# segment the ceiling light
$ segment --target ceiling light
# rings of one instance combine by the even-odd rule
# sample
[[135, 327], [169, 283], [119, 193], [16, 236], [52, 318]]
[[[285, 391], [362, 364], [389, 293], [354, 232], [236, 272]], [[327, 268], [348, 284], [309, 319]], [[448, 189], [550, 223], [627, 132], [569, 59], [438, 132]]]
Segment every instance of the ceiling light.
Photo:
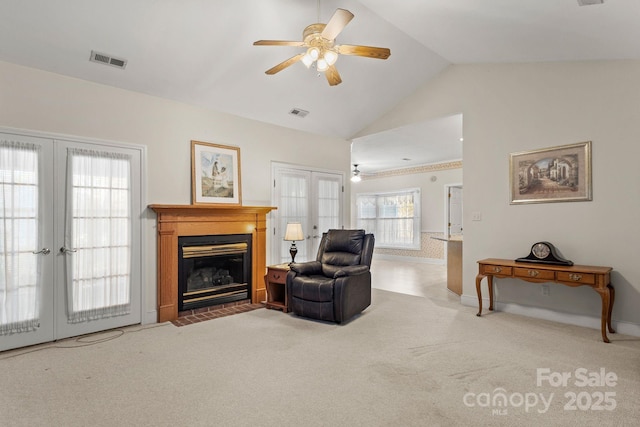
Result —
[[355, 182], [359, 182], [361, 181], [360, 172], [357, 167], [358, 165], [359, 164], [354, 164], [354, 169], [352, 172], [352, 174], [351, 181], [355, 183]]
[[319, 58], [316, 62], [316, 69], [321, 72], [326, 71], [329, 67], [329, 65], [327, 61], [323, 58]]
[[308, 53], [304, 55], [301, 60], [306, 67], [306, 68], [310, 68], [314, 61]]
[[313, 61], [316, 61], [319, 57], [320, 52], [318, 48], [316, 47], [312, 47], [308, 49], [307, 54]]
[[334, 51], [332, 50], [328, 50], [324, 53], [323, 57], [330, 66], [335, 64], [338, 58], [338, 54]]

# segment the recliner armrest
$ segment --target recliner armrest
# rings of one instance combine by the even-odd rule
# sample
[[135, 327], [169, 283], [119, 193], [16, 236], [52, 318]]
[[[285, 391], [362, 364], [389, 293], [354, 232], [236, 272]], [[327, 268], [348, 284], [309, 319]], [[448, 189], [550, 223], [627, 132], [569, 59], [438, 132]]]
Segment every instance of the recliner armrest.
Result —
[[354, 265], [352, 266], [344, 266], [340, 267], [334, 272], [333, 277], [334, 278], [357, 275], [365, 273], [369, 271], [369, 267], [366, 265]]
[[308, 262], [298, 263], [294, 263], [290, 265], [290, 269], [298, 274], [306, 275], [317, 274], [322, 274], [322, 264], [318, 261], [310, 261]]

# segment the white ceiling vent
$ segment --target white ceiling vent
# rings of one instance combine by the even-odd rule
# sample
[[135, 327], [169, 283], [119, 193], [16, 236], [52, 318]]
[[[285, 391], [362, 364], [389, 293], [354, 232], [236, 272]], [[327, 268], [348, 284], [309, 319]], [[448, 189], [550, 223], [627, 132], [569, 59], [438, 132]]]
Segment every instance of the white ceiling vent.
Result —
[[289, 114], [302, 118], [306, 117], [309, 113], [310, 112], [299, 108], [293, 108], [289, 113]]
[[604, 0], [577, 0], [580, 7], [581, 6], [586, 6], [590, 5], [603, 4], [604, 2]]
[[122, 69], [126, 68], [127, 60], [119, 58], [114, 57], [106, 54], [97, 52], [92, 50], [91, 53], [90, 61], [104, 64]]

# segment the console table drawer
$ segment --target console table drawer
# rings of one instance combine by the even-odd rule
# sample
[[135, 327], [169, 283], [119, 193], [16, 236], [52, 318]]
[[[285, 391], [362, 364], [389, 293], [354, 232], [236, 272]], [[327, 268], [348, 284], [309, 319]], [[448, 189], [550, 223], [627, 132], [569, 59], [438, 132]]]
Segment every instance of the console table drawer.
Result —
[[557, 272], [557, 280], [559, 281], [573, 283], [587, 284], [591, 285], [595, 284], [595, 275], [586, 273], [579, 273]]
[[487, 274], [491, 274], [502, 275], [511, 276], [512, 274], [512, 267], [503, 266], [491, 265], [483, 265], [482, 272]]
[[514, 274], [516, 277], [546, 280], [555, 280], [555, 272], [551, 270], [544, 270], [533, 268], [514, 268]]

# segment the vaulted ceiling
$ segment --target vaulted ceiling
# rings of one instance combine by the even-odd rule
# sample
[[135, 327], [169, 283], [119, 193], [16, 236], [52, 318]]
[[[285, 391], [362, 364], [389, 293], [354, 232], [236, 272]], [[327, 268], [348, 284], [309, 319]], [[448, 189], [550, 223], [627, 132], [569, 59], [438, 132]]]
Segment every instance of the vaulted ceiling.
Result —
[[[290, 128], [349, 139], [451, 64], [465, 63], [640, 59], [640, 0], [605, 0], [604, 4], [580, 7], [579, 0], [384, 0], [321, 0], [285, 0], [108, 0], [5, 0], [0, 3], [0, 60], [204, 107]], [[297, 63], [270, 77], [263, 72], [299, 52], [301, 48], [253, 46], [253, 42], [260, 39], [301, 40], [303, 28], [312, 23], [328, 21], [337, 7], [350, 10], [355, 16], [338, 37], [337, 43], [389, 47], [392, 55], [386, 60], [341, 55], [336, 64], [343, 82], [333, 88], [314, 70]], [[126, 68], [120, 69], [88, 61], [92, 50], [126, 60]], [[304, 118], [288, 114], [294, 107], [310, 113]]]

